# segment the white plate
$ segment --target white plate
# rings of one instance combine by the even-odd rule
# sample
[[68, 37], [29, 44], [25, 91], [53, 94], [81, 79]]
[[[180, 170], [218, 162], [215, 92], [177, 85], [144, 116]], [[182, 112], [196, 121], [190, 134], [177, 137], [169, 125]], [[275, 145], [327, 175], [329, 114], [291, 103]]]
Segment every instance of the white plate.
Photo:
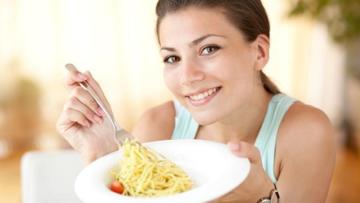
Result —
[[250, 166], [248, 159], [238, 157], [232, 154], [225, 144], [210, 141], [200, 140], [187, 140], [170, 140], [145, 143], [144, 145], [160, 153], [178, 165], [189, 175], [195, 185], [188, 191], [174, 195], [162, 197], [146, 198], [132, 197], [120, 195], [111, 191], [108, 186], [113, 179], [111, 176], [110, 171], [118, 164], [122, 154], [121, 150], [112, 153], [100, 158], [89, 165], [78, 175], [75, 184], [75, 192], [80, 199], [85, 203], [97, 203], [101, 202], [106, 203], [175, 203], [198, 203], [207, 202], [218, 198], [229, 192], [239, 185], [245, 179], [249, 172]]

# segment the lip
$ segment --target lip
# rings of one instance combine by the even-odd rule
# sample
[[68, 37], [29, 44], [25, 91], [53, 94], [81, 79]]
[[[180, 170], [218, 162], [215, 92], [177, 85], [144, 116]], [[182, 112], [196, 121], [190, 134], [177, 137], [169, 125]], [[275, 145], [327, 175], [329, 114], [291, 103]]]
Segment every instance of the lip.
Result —
[[220, 86], [218, 87], [216, 87], [216, 92], [209, 96], [203, 99], [199, 100], [196, 101], [191, 99], [190, 96], [196, 95], [207, 91], [212, 88], [205, 89], [201, 91], [200, 91], [197, 93], [186, 96], [187, 101], [193, 106], [196, 107], [202, 106], [208, 103], [221, 91], [222, 87]]

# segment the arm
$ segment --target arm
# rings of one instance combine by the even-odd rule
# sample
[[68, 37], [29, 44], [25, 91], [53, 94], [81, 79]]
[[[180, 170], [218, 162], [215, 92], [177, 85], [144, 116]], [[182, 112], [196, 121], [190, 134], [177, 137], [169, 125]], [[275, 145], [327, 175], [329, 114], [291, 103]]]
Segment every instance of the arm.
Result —
[[285, 117], [279, 132], [277, 152], [278, 157], [281, 161], [279, 170], [280, 172], [277, 185], [283, 202], [305, 202], [312, 203], [325, 202], [329, 187], [335, 162], [335, 137], [333, 128], [325, 114], [319, 110], [312, 107], [301, 104], [294, 104]]

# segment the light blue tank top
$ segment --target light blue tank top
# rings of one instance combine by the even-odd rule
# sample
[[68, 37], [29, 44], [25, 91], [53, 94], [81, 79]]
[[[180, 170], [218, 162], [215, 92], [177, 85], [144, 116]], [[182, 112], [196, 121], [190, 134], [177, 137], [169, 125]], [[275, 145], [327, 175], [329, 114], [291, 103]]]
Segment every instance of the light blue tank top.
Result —
[[[255, 146], [259, 149], [261, 156], [262, 162], [264, 169], [273, 182], [275, 183], [277, 180], [274, 173], [275, 159], [276, 141], [279, 127], [284, 116], [290, 107], [296, 100], [284, 94], [278, 94], [274, 95], [268, 105], [268, 108], [263, 122], [258, 135], [255, 142]], [[199, 126], [188, 111], [176, 101], [174, 101], [174, 104], [176, 112], [175, 124], [175, 128], [172, 135], [172, 139], [195, 139]]]

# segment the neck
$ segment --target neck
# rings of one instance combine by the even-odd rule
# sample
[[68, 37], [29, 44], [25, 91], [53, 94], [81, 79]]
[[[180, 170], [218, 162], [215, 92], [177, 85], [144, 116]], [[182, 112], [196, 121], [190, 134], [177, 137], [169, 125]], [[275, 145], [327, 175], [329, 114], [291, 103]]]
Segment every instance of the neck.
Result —
[[224, 143], [230, 142], [234, 142], [245, 141], [250, 143], [254, 143], [261, 127], [266, 114], [269, 102], [273, 96], [264, 90], [260, 94], [256, 94], [246, 105], [241, 107], [236, 111], [230, 115], [224, 118], [217, 122], [207, 126], [203, 126], [202, 129], [210, 138], [212, 140]]

